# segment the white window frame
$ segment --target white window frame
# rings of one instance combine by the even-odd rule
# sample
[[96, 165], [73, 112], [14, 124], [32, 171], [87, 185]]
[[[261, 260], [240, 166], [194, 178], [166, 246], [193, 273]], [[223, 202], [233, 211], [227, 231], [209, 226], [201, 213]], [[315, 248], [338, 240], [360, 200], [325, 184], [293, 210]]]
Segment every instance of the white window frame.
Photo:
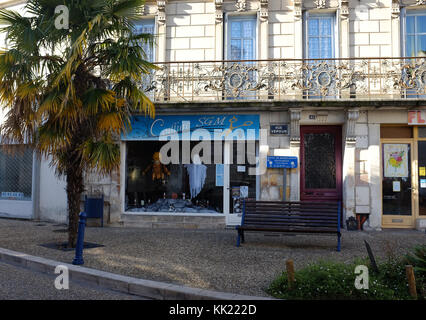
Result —
[[303, 55], [304, 59], [310, 59], [309, 55], [309, 46], [308, 25], [308, 21], [310, 17], [316, 17], [325, 16], [332, 17], [333, 23], [332, 21], [333, 29], [332, 46], [332, 50], [333, 56], [329, 59], [334, 59], [339, 57], [339, 46], [335, 44], [338, 43], [339, 35], [339, 28], [337, 16], [337, 12], [333, 12], [321, 13], [315, 12], [311, 13], [308, 11], [303, 11], [303, 44], [304, 46], [303, 51]]
[[408, 10], [406, 8], [402, 8], [401, 11], [400, 28], [401, 32], [400, 37], [401, 35], [401, 42], [400, 40], [401, 46], [401, 53], [402, 53], [401, 57], [405, 57], [407, 56], [406, 47], [407, 31], [406, 33], [407, 14], [409, 16], [418, 16], [422, 15], [426, 16], [426, 9]]
[[253, 13], [241, 14], [237, 14], [227, 13], [225, 14], [224, 35], [224, 54], [225, 60], [230, 60], [230, 32], [229, 19], [254, 20], [256, 21], [255, 28], [255, 35], [253, 53], [253, 60], [257, 60], [258, 55], [259, 55], [258, 51], [259, 25], [258, 20], [258, 15]]
[[[158, 26], [156, 17], [144, 17], [134, 22], [135, 25], [140, 25], [140, 24], [144, 25], [153, 24], [154, 27], [153, 32], [153, 36], [155, 37], [158, 31]], [[153, 63], [157, 61], [157, 46], [155, 40], [155, 38], [154, 41], [152, 45], [152, 55], [153, 61], [148, 61], [152, 63]]]

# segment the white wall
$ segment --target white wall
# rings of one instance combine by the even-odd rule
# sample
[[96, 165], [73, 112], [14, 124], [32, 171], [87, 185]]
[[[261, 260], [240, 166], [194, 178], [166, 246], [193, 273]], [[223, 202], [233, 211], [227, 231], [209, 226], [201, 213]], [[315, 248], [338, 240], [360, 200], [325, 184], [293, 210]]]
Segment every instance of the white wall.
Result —
[[0, 217], [16, 218], [31, 219], [32, 217], [32, 211], [33, 206], [32, 205], [32, 201], [7, 200], [0, 200]]
[[45, 159], [41, 161], [40, 170], [39, 195], [40, 195], [39, 206], [39, 212], [40, 220], [55, 221], [53, 222], [63, 223], [67, 222], [68, 218], [67, 211], [67, 201], [65, 189], [66, 185], [64, 178], [59, 179], [55, 174], [54, 169], [49, 166], [49, 161]]

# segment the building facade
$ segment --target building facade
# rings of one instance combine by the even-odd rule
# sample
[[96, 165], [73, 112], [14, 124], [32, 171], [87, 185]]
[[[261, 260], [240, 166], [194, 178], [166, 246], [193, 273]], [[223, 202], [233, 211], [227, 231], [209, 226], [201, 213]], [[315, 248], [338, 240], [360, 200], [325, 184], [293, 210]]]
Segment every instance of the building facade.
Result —
[[[150, 163], [150, 156], [162, 146], [149, 141], [154, 136], [130, 135], [122, 139], [122, 164], [116, 197], [120, 209], [114, 217], [126, 225], [202, 227], [203, 222], [207, 225], [222, 215], [227, 225], [239, 224], [238, 194], [265, 200], [322, 200], [342, 200], [345, 220], [352, 216], [368, 221], [363, 226], [376, 229], [387, 228], [424, 228], [426, 187], [425, 160], [426, 128], [422, 126], [425, 116], [425, 90], [426, 6], [422, 1], [265, 1], [159, 1], [146, 3], [139, 26], [156, 34], [155, 45], [148, 54], [161, 67], [144, 84], [147, 93], [156, 104], [158, 120], [170, 127], [186, 118], [191, 124], [209, 119], [210, 123], [234, 117], [241, 126], [247, 119], [266, 132], [266, 139], [256, 140], [255, 154], [264, 160], [268, 156], [294, 156], [298, 158], [298, 168], [285, 170], [269, 168], [255, 177], [248, 175], [248, 168], [235, 162], [223, 167], [219, 164], [208, 165], [204, 188], [194, 202], [211, 204], [205, 208], [214, 209], [217, 213], [210, 213], [193, 205], [198, 214], [176, 210], [165, 199], [182, 198], [185, 182], [184, 169], [175, 170], [165, 179], [168, 187], [158, 188], [156, 196], [143, 172]], [[224, 158], [240, 154], [232, 150], [233, 141], [223, 145]], [[150, 129], [152, 122], [145, 124], [137, 124]], [[146, 204], [160, 201], [157, 206]]]
[[[1, 136], [0, 138], [0, 217], [51, 221], [61, 223], [67, 223], [67, 202], [65, 190], [65, 180], [57, 177], [53, 169], [49, 166], [50, 160], [38, 157], [28, 146], [22, 145], [5, 146], [1, 144]], [[25, 14], [24, 9], [25, 1], [0, 1], [0, 8], [5, 8]], [[0, 33], [0, 44], [1, 49], [7, 47], [5, 40], [5, 34]], [[3, 110], [0, 107], [0, 124], [2, 123], [5, 115]]]
[[[105, 179], [90, 174], [86, 178], [87, 193], [103, 193], [108, 204], [105, 208], [105, 222], [127, 226], [152, 227], [219, 228], [240, 224], [243, 199], [306, 201], [342, 201], [344, 222], [351, 217], [358, 218], [365, 229], [399, 228], [422, 229], [426, 228], [426, 2], [421, 0], [385, 0], [380, 2], [367, 0], [311, 0], [170, 0], [166, 1], [147, 1], [136, 28], [155, 35], [155, 45], [146, 47], [148, 59], [156, 63], [160, 69], [151, 73], [141, 85], [156, 106], [156, 119], [148, 119], [141, 115], [134, 115], [133, 130], [121, 138], [121, 169]], [[288, 169], [268, 168], [267, 156], [291, 156], [297, 158], [297, 167]], [[171, 139], [177, 141], [178, 159], [167, 164], [159, 162], [159, 154]], [[193, 157], [199, 141], [208, 140], [210, 148], [202, 149], [202, 163]], [[241, 135], [243, 139], [223, 138], [224, 134]], [[222, 136], [215, 136], [215, 130], [222, 132]]]

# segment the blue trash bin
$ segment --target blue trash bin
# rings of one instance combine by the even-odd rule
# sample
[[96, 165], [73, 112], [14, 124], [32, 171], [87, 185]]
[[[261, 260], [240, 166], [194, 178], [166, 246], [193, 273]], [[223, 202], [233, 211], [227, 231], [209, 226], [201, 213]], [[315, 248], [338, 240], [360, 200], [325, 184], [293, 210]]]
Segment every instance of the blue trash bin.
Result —
[[104, 196], [96, 198], [94, 197], [89, 197], [85, 194], [85, 203], [84, 207], [87, 218], [100, 218], [101, 220], [101, 227], [103, 227], [103, 221], [104, 201]]

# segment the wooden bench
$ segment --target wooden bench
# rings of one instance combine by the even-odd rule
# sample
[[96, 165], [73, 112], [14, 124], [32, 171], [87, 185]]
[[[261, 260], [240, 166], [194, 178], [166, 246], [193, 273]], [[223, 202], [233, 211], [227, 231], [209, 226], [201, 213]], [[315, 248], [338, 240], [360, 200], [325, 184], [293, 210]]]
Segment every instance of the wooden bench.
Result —
[[337, 251], [341, 250], [341, 234], [340, 230], [341, 222], [341, 202], [304, 202], [264, 201], [248, 200], [243, 201], [243, 212], [241, 225], [236, 227], [238, 232], [237, 243], [238, 248], [240, 245], [240, 241], [244, 244], [244, 231], [279, 232], [318, 233], [324, 233], [337, 234]]

